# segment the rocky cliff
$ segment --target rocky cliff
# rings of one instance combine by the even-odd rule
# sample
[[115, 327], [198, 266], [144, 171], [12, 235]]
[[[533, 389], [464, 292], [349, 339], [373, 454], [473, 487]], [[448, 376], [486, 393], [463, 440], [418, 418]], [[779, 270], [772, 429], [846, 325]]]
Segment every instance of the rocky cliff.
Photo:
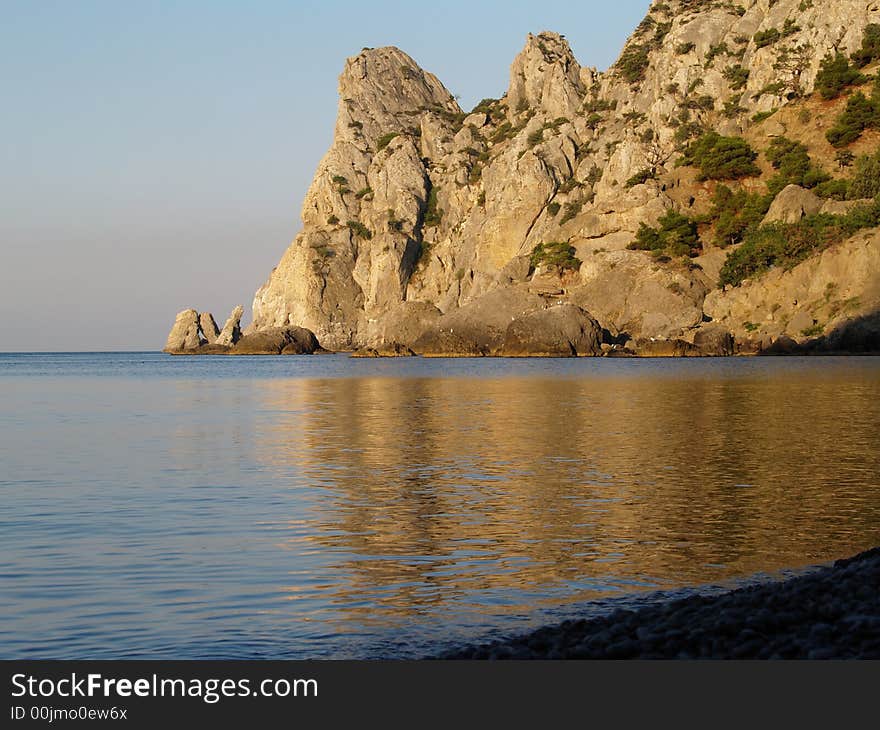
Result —
[[[591, 354], [611, 350], [682, 354], [722, 327], [736, 338], [739, 351], [761, 350], [784, 337], [796, 342], [822, 341], [851, 322], [862, 322], [880, 308], [880, 213], [874, 204], [869, 171], [880, 125], [880, 90], [872, 97], [872, 75], [880, 54], [880, 3], [867, 0], [670, 0], [654, 3], [612, 67], [604, 72], [580, 66], [563, 35], [547, 32], [530, 36], [512, 64], [507, 92], [465, 113], [440, 81], [397, 48], [366, 49], [346, 62], [339, 80], [340, 99], [333, 143], [321, 161], [302, 207], [303, 228], [254, 298], [252, 332], [296, 326], [313, 330], [322, 346], [335, 350], [411, 348], [421, 354], [523, 354], [523, 341], [535, 341], [540, 352]], [[860, 128], [854, 140], [831, 133], [854, 119]], [[859, 94], [873, 110], [846, 115]], [[525, 329], [557, 331], [555, 344]], [[561, 305], [567, 309], [541, 316], [537, 313]]]

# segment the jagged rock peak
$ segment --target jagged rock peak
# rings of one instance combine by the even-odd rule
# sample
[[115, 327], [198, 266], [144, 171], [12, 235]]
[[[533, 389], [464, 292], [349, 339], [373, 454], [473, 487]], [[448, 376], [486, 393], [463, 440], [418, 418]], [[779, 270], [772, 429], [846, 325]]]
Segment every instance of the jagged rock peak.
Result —
[[584, 93], [584, 87], [581, 76], [581, 68], [574, 56], [564, 36], [553, 32], [545, 31], [536, 35], [528, 34], [525, 46], [512, 63], [510, 71], [510, 83], [507, 94], [508, 105], [512, 114], [528, 108], [539, 109], [554, 117], [572, 117], [580, 107]]
[[[401, 123], [412, 123], [411, 117], [420, 112], [431, 109], [456, 114], [462, 112], [453, 96], [434, 75], [424, 70], [406, 53], [395, 47], [384, 47], [372, 49], [365, 49], [358, 55], [347, 59], [339, 80], [340, 105], [336, 133], [348, 137], [362, 135], [370, 140], [390, 132], [401, 131]], [[354, 135], [346, 133], [355, 130]]]

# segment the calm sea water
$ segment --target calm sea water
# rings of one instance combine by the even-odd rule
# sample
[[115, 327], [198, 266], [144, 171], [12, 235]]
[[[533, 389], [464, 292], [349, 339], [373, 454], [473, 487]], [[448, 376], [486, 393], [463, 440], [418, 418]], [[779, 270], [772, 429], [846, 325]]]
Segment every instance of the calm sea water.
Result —
[[415, 656], [483, 636], [518, 631], [562, 617], [604, 609], [602, 602], [704, 584], [727, 585], [753, 575], [824, 562], [880, 544], [880, 358], [641, 360], [354, 360], [341, 356], [262, 358], [182, 358], [139, 354], [0, 354], [0, 658], [195, 658]]

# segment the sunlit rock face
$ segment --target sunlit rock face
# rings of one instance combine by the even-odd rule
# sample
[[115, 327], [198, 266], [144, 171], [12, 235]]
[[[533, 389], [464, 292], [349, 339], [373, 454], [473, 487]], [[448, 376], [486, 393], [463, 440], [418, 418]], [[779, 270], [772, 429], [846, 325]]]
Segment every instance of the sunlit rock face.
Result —
[[[859, 0], [744, 0], [733, 4], [672, 0], [654, 3], [613, 67], [604, 73], [579, 65], [563, 35], [547, 32], [531, 35], [511, 65], [509, 87], [499, 100], [485, 100], [467, 115], [440, 81], [398, 48], [367, 49], [347, 60], [339, 81], [339, 105], [333, 142], [318, 167], [302, 207], [303, 227], [254, 298], [252, 331], [298, 326], [314, 331], [322, 346], [335, 350], [413, 348], [418, 340], [438, 351], [461, 348], [464, 355], [498, 351], [511, 318], [526, 311], [506, 312], [502, 328], [489, 303], [533, 294], [529, 309], [538, 311], [562, 302], [578, 306], [616, 337], [693, 341], [698, 330], [717, 315], [733, 333], [745, 335], [744, 323], [758, 324], [766, 336], [803, 338], [802, 331], [831, 331], [843, 309], [800, 329], [804, 316], [766, 325], [765, 309], [790, 298], [799, 300], [838, 273], [835, 255], [819, 256], [796, 277], [725, 292], [716, 291], [718, 269], [728, 252], [713, 247], [710, 233], [702, 230], [703, 252], [694, 263], [659, 261], [644, 252], [626, 250], [642, 224], [653, 225], [671, 208], [697, 217], [709, 210], [715, 183], [700, 181], [692, 168], [676, 167], [687, 127], [745, 137], [761, 152], [772, 137], [795, 132], [784, 110], [812, 90], [823, 57], [835, 49], [848, 54], [859, 47], [867, 24], [880, 21], [880, 4]], [[877, 269], [865, 275], [843, 273], [850, 318], [867, 314]], [[559, 267], [534, 259], [535, 247], [550, 242], [569, 243], [573, 259]], [[813, 198], [789, 191], [773, 214], [784, 219], [813, 211]], [[781, 110], [763, 124], [752, 121], [756, 113]], [[457, 317], [467, 324], [465, 330], [450, 331]], [[761, 159], [763, 179], [773, 173]]]

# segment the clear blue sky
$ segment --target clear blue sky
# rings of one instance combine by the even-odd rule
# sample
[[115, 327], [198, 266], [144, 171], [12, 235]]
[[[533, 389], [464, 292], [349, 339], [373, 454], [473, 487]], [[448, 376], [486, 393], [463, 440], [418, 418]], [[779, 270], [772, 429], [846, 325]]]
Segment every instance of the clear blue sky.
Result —
[[322, 4], [255, 0], [251, 2], [0, 0], [0, 88], [3, 94], [0, 134], [0, 351], [160, 349], [176, 311], [188, 307], [212, 311], [221, 324], [234, 304], [244, 303], [248, 319], [252, 297], [299, 228], [299, 207], [318, 161], [330, 143], [336, 108], [336, 80], [345, 58], [368, 46], [397, 45], [441, 79], [466, 109], [485, 96], [500, 96], [506, 88], [509, 65], [529, 33], [548, 29], [566, 34], [581, 64], [607, 68], [648, 8], [649, 0], [526, 2], [326, 2]]

